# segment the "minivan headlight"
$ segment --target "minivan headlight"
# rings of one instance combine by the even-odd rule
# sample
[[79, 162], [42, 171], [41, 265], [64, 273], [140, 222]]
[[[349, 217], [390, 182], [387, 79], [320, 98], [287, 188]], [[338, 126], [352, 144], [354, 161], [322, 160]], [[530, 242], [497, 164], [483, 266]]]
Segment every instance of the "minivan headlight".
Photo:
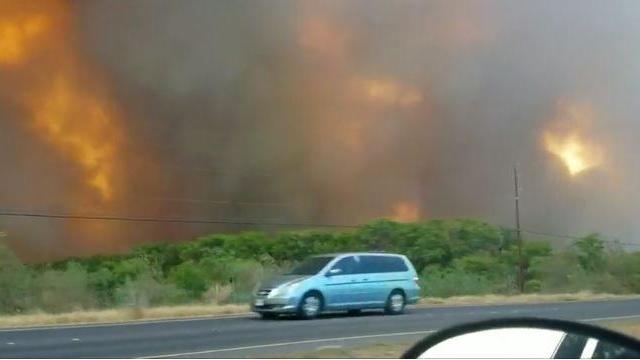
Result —
[[300, 282], [293, 282], [295, 283], [285, 284], [273, 290], [269, 295], [274, 297], [285, 296], [289, 295], [292, 292], [300, 285]]

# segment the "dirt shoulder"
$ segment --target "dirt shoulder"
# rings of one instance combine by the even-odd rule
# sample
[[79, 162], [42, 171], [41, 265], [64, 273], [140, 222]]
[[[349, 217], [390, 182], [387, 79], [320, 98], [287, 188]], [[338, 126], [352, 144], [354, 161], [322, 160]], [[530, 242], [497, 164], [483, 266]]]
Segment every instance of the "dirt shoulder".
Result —
[[527, 304], [558, 302], [591, 301], [638, 299], [640, 294], [628, 295], [600, 294], [596, 294], [589, 292], [580, 292], [576, 293], [550, 294], [533, 294], [511, 295], [493, 295], [471, 296], [461, 296], [446, 298], [424, 298], [419, 302], [419, 306], [467, 306], [490, 305]]

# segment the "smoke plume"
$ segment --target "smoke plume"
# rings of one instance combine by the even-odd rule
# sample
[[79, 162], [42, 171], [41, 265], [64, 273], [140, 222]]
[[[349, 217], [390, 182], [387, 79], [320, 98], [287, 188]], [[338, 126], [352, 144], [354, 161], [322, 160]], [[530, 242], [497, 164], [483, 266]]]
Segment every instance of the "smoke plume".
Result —
[[[639, 62], [640, 5], [634, 1], [565, 1], [561, 2], [317, 0], [229, 1], [44, 1], [18, 2], [0, 1], [0, 209], [50, 213], [210, 219], [269, 222], [358, 224], [382, 216], [404, 221], [442, 217], [475, 217], [506, 226], [513, 225], [513, 164], [519, 164], [523, 228], [573, 235], [596, 231], [633, 243], [640, 229], [635, 220], [640, 201], [637, 159]], [[21, 255], [34, 260], [123, 250], [143, 242], [182, 240], [205, 232], [240, 230], [242, 226], [166, 224], [2, 217], [0, 223]]]

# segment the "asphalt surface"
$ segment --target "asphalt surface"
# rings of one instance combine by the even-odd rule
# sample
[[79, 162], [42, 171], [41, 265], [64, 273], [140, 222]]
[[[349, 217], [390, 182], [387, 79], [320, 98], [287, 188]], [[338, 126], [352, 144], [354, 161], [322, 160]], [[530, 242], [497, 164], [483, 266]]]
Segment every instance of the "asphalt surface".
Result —
[[576, 302], [529, 305], [479, 306], [419, 308], [408, 308], [406, 314], [395, 316], [385, 316], [379, 313], [364, 313], [358, 316], [336, 315], [327, 315], [311, 321], [289, 319], [273, 320], [263, 320], [254, 315], [219, 318], [206, 318], [99, 325], [52, 327], [0, 330], [0, 358], [96, 358], [169, 357], [173, 358], [252, 357], [276, 357], [298, 352], [330, 347], [359, 345], [372, 342], [397, 341], [416, 341], [434, 330], [469, 321], [499, 317], [533, 316], [585, 321], [594, 321], [621, 318], [640, 317], [640, 300]]

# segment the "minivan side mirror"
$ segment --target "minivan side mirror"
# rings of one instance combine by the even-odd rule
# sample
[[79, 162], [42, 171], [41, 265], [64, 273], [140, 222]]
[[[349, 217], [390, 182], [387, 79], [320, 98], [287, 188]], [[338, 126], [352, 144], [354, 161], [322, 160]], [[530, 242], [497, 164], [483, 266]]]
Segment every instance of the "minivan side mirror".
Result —
[[325, 276], [330, 277], [336, 275], [338, 275], [342, 273], [342, 269], [337, 268], [333, 268], [328, 271]]

